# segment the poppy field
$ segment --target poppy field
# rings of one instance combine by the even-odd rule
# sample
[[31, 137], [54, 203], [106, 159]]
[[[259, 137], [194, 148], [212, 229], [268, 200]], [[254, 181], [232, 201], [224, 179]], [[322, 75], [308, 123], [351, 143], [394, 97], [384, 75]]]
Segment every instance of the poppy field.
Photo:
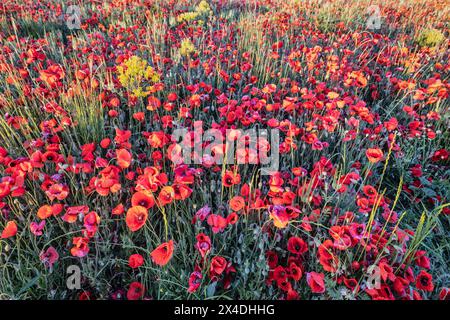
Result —
[[316, 300], [450, 300], [450, 204], [449, 3], [444, 0], [248, 0], [113, 0], [104, 1], [12, 0], [0, 4], [0, 300], [53, 299], [161, 300], [165, 299]]

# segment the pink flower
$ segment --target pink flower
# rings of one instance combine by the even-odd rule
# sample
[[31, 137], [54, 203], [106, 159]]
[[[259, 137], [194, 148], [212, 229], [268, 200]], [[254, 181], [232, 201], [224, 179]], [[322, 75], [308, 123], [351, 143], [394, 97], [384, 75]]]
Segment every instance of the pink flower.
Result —
[[59, 255], [55, 248], [53, 247], [49, 247], [45, 252], [41, 252], [40, 256], [40, 259], [47, 267], [52, 268], [53, 264], [59, 259]]
[[189, 285], [188, 292], [191, 293], [197, 291], [197, 290], [201, 284], [202, 276], [201, 272], [197, 271], [193, 271], [195, 272], [192, 272], [189, 278]]
[[43, 220], [38, 223], [34, 222], [31, 222], [30, 225], [30, 229], [32, 233], [36, 236], [39, 236], [43, 234], [43, 230], [45, 226], [46, 222], [47, 221]]
[[323, 273], [309, 272], [311, 273], [307, 273], [307, 282], [310, 287], [312, 292], [315, 293], [324, 293], [325, 291], [324, 275]]

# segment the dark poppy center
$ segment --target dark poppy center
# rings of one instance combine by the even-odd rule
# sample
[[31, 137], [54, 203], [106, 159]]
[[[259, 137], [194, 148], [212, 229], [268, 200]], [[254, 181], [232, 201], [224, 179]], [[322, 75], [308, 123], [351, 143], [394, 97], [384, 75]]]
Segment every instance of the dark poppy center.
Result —
[[147, 207], [148, 203], [146, 200], [141, 200], [139, 203], [140, 206]]
[[426, 277], [421, 277], [420, 281], [423, 286], [427, 286], [429, 283], [429, 279]]

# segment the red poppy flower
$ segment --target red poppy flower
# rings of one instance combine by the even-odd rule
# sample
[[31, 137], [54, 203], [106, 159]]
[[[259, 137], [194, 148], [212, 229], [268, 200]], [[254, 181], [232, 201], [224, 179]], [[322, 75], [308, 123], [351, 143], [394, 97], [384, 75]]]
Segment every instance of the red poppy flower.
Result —
[[42, 155], [42, 161], [45, 162], [56, 162], [58, 159], [58, 154], [56, 152], [52, 151], [48, 151], [43, 154]]
[[37, 215], [40, 219], [44, 220], [53, 215], [53, 211], [51, 206], [47, 205], [42, 205], [38, 210]]
[[287, 270], [282, 266], [278, 265], [280, 266], [275, 267], [274, 271], [273, 272], [273, 277], [276, 282], [279, 283], [283, 281], [287, 280], [288, 275], [288, 270]]
[[39, 257], [41, 261], [42, 262], [49, 268], [51, 268], [55, 262], [59, 259], [59, 255], [55, 248], [53, 247], [49, 247], [46, 251], [41, 252]]
[[427, 272], [423, 270], [421, 270], [416, 279], [416, 285], [417, 289], [418, 289], [430, 292], [433, 291], [434, 287], [434, 285], [432, 281], [432, 275]]
[[439, 295], [439, 299], [442, 300], [450, 300], [450, 289], [448, 288], [442, 288]]
[[309, 272], [311, 273], [307, 273], [307, 282], [313, 293], [324, 293], [325, 291], [324, 275], [323, 273]]
[[145, 116], [144, 112], [137, 112], [133, 114], [133, 119], [137, 120], [135, 121], [143, 122], [145, 118]]
[[148, 100], [147, 110], [154, 111], [158, 109], [161, 105], [161, 101], [156, 97], [154, 96], [150, 96], [149, 95]]
[[80, 258], [86, 256], [89, 251], [88, 242], [89, 244], [89, 239], [84, 237], [76, 237], [74, 238], [73, 239], [73, 244], [75, 246], [71, 248], [71, 253], [73, 256], [80, 257]]
[[445, 149], [439, 149], [441, 150], [437, 150], [433, 155], [431, 159], [434, 162], [442, 161], [446, 161], [449, 157], [449, 152]]
[[386, 128], [389, 132], [395, 130], [397, 128], [398, 124], [398, 122], [396, 118], [394, 117], [389, 120], [390, 121], [384, 122], [385, 129]]
[[278, 255], [273, 251], [267, 251], [266, 254], [267, 263], [270, 269], [274, 269], [277, 266], [278, 262]]
[[426, 255], [426, 251], [422, 250], [420, 250], [415, 253], [415, 261], [416, 265], [422, 268], [429, 269], [430, 269], [430, 261]]
[[170, 92], [167, 97], [168, 100], [172, 102], [176, 101], [177, 99], [178, 98], [176, 93], [174, 92]]
[[352, 291], [358, 291], [358, 286], [359, 288], [358, 282], [357, 280], [353, 278], [349, 279], [345, 277], [343, 281], [345, 286]]
[[127, 299], [130, 300], [137, 300], [141, 299], [144, 295], [145, 293], [145, 289], [143, 285], [139, 282], [134, 282], [132, 283], [131, 283], [129, 288], [127, 292]]
[[124, 208], [123, 204], [118, 204], [117, 206], [112, 209], [112, 215], [122, 215], [124, 212]]
[[214, 214], [212, 214], [208, 216], [207, 220], [208, 226], [209, 224], [212, 228], [213, 233], [217, 233], [222, 231], [226, 228], [228, 224], [227, 219], [221, 216]]
[[166, 186], [162, 188], [158, 196], [158, 200], [160, 204], [164, 206], [165, 205], [171, 203], [174, 199], [175, 195], [173, 187], [170, 186]]
[[117, 162], [118, 166], [123, 169], [128, 168], [131, 164], [132, 157], [129, 151], [125, 149], [118, 149], [116, 152]]
[[241, 179], [240, 175], [236, 173], [236, 175], [233, 171], [227, 170], [223, 176], [222, 178], [222, 182], [223, 186], [227, 187], [231, 187], [233, 185], [239, 184], [241, 180]]
[[300, 297], [297, 291], [293, 290], [289, 290], [291, 291], [288, 291], [286, 296], [286, 300], [299, 300], [300, 298]]
[[302, 275], [302, 271], [300, 267], [298, 267], [296, 263], [292, 262], [289, 264], [289, 268], [288, 273], [289, 277], [293, 279], [294, 281], [298, 281], [301, 279]]
[[83, 221], [84, 223], [84, 227], [85, 227], [89, 237], [93, 237], [95, 233], [100, 222], [100, 218], [97, 213], [92, 211], [93, 212], [90, 212], [85, 216]]
[[116, 134], [114, 141], [120, 145], [122, 149], [123, 148], [130, 148], [131, 146], [129, 142], [127, 141], [130, 139], [131, 135], [132, 132], [129, 130], [123, 130], [116, 128], [115, 132]]
[[274, 192], [275, 193], [282, 192], [283, 190], [282, 186], [284, 182], [284, 181], [282, 178], [280, 173], [278, 172], [274, 173], [276, 174], [271, 175], [269, 179], [270, 191]]
[[59, 80], [63, 79], [65, 75], [65, 73], [62, 67], [58, 65], [52, 65], [45, 70], [41, 70], [39, 71], [40, 79], [51, 87], [56, 87], [57, 84]]
[[269, 208], [269, 215], [272, 220], [276, 228], [285, 228], [288, 224], [291, 218], [289, 214], [287, 213], [286, 208], [280, 205], [275, 205], [270, 207]]
[[171, 187], [173, 187], [174, 193], [174, 199], [177, 200], [184, 200], [188, 198], [191, 195], [192, 191], [193, 190], [184, 184], [175, 184]]
[[4, 239], [15, 236], [17, 232], [17, 226], [15, 221], [8, 221], [6, 225], [3, 231], [2, 230], [1, 238]]
[[100, 172], [98, 177], [93, 177], [90, 181], [89, 185], [91, 188], [96, 190], [99, 194], [103, 196], [107, 196], [110, 192], [114, 193], [118, 192], [121, 188], [121, 184], [119, 182], [119, 176], [120, 170], [117, 166], [109, 165]]
[[377, 196], [378, 194], [376, 190], [373, 186], [367, 185], [363, 187], [363, 191], [365, 195], [372, 198]]
[[143, 265], [144, 261], [144, 259], [142, 255], [138, 254], [132, 254], [129, 258], [129, 266], [134, 269], [139, 267]]
[[366, 150], [366, 155], [370, 163], [376, 163], [382, 160], [383, 156], [383, 153], [381, 149], [377, 148], [370, 148]]
[[308, 249], [307, 245], [304, 240], [298, 237], [291, 237], [288, 241], [287, 247], [288, 251], [294, 254], [298, 254], [300, 255], [308, 251]]
[[65, 213], [62, 217], [63, 220], [69, 223], [73, 223], [77, 221], [79, 215], [83, 215], [89, 212], [89, 207], [87, 206], [75, 206], [73, 207], [69, 207], [67, 208]]
[[67, 186], [66, 185], [58, 184], [52, 184], [45, 192], [51, 201], [55, 200], [53, 199], [63, 200], [68, 196], [69, 192], [69, 190]]
[[211, 278], [215, 278], [221, 275], [224, 271], [226, 269], [227, 263], [226, 259], [220, 256], [217, 256], [213, 257], [210, 264], [209, 273]]
[[245, 201], [243, 197], [239, 196], [234, 196], [230, 201], [230, 208], [234, 211], [238, 211], [245, 207]]
[[169, 262], [172, 257], [174, 249], [173, 240], [171, 240], [167, 242], [160, 245], [150, 253], [153, 262], [160, 266], [164, 266], [165, 265]]
[[126, 216], [126, 223], [129, 229], [134, 232], [138, 230], [143, 227], [148, 217], [148, 213], [146, 208], [141, 206], [134, 206], [129, 209], [128, 210]]
[[208, 253], [211, 248], [211, 241], [209, 237], [205, 234], [203, 233], [201, 233], [196, 236], [197, 242], [195, 246], [199, 251], [202, 257], [203, 257]]
[[93, 297], [92, 293], [88, 291], [84, 291], [82, 292], [81, 292], [78, 299], [81, 301], [95, 300], [95, 297]]
[[239, 218], [237, 214], [238, 213], [233, 212], [229, 214], [226, 219], [227, 220], [227, 224], [232, 225], [233, 225], [237, 222]]
[[109, 138], [105, 138], [100, 141], [100, 146], [104, 149], [108, 148], [111, 142], [111, 139]]
[[192, 272], [189, 278], [189, 283], [188, 292], [191, 293], [196, 292], [200, 285], [203, 277], [201, 272], [197, 271], [193, 271], [195, 272]]
[[139, 191], [135, 193], [134, 193], [131, 199], [132, 206], [140, 206], [144, 207], [148, 209], [152, 208], [155, 204], [155, 200], [153, 194], [147, 191]]

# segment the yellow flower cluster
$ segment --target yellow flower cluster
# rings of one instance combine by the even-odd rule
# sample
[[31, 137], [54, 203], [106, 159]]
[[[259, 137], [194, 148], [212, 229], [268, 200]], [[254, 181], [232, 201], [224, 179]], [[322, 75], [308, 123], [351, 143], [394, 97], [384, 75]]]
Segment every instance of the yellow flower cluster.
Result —
[[180, 23], [184, 21], [188, 22], [196, 19], [200, 15], [196, 12], [184, 12], [186, 13], [182, 13], [177, 17], [177, 21]]
[[118, 77], [119, 81], [122, 85], [124, 87], [131, 91], [135, 97], [145, 97], [149, 95], [148, 88], [146, 90], [141, 86], [147, 83], [156, 83], [160, 81], [160, 77], [151, 66], [148, 65], [147, 61], [137, 56], [132, 56], [117, 67]]
[[177, 17], [177, 21], [180, 23], [185, 21], [186, 22], [187, 22], [195, 20], [201, 16], [209, 16], [212, 14], [212, 10], [207, 2], [203, 0], [199, 3], [195, 9], [195, 11], [186, 12], [181, 14]]
[[418, 44], [421, 46], [434, 47], [438, 45], [443, 42], [445, 38], [444, 34], [440, 31], [436, 29], [427, 29], [423, 31], [422, 31], [417, 40]]
[[211, 15], [212, 13], [212, 11], [209, 5], [206, 1], [202, 0], [196, 8], [195, 11], [201, 15]]
[[195, 48], [194, 44], [188, 39], [183, 39], [181, 43], [180, 52], [181, 55], [183, 56], [187, 56], [196, 51]]

